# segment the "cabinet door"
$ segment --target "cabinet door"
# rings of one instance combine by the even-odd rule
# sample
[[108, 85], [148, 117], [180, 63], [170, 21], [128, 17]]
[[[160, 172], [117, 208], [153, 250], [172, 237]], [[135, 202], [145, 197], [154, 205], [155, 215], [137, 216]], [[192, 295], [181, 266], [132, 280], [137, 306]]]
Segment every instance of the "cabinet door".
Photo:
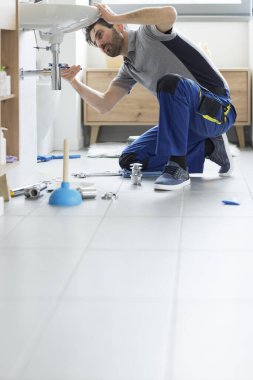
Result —
[[[85, 107], [85, 118], [84, 123], [89, 125], [106, 125], [113, 124], [118, 125], [123, 124], [155, 125], [158, 121], [158, 100], [138, 83], [133, 89], [130, 96], [124, 97], [122, 101], [120, 101], [110, 113], [103, 115], [98, 114], [94, 109], [86, 104]], [[224, 69], [220, 71], [227, 81], [230, 87], [232, 101], [236, 109], [237, 113], [236, 125], [250, 125], [250, 74], [248, 69]], [[115, 76], [117, 74], [117, 70], [96, 70], [87, 70], [86, 75], [86, 84], [100, 91], [104, 92], [110, 82]]]
[[[130, 96], [126, 96], [117, 104], [112, 111], [107, 114], [100, 114], [91, 107], [86, 104], [85, 109], [85, 124], [109, 125], [109, 124], [120, 125], [129, 124], [150, 125], [155, 125], [158, 120], [158, 103], [155, 97], [139, 84], [134, 86]], [[87, 70], [86, 75], [86, 84], [99, 91], [105, 92], [110, 82], [117, 74], [117, 70]]]
[[221, 70], [222, 75], [224, 76], [228, 83], [230, 88], [231, 94], [231, 98], [232, 102], [236, 108], [237, 114], [236, 124], [240, 124], [249, 125], [250, 123], [250, 86], [249, 77], [250, 73], [247, 69], [243, 70], [237, 69], [239, 70], [229, 70]]
[[15, 30], [16, 28], [16, 0], [1, 0], [0, 3], [0, 29]]

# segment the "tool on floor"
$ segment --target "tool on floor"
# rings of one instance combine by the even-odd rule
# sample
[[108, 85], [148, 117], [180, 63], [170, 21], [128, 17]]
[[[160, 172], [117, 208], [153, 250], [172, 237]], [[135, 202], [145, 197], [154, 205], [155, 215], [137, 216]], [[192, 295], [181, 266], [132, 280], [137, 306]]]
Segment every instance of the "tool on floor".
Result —
[[83, 186], [79, 187], [78, 186], [77, 191], [79, 191], [80, 192], [82, 199], [92, 199], [96, 198], [97, 194], [97, 192], [95, 188], [93, 187], [81, 187]]
[[104, 176], [122, 176], [122, 175], [120, 171], [116, 172], [104, 171], [106, 172], [98, 172], [86, 173], [82, 172], [78, 173], [74, 173], [71, 175], [77, 178], [97, 177]]
[[[37, 158], [37, 162], [45, 162], [50, 161], [54, 159], [62, 159], [64, 158], [63, 155], [38, 155]], [[69, 155], [69, 157], [70, 159], [81, 158], [81, 155], [79, 154], [71, 154], [73, 155]]]
[[70, 185], [68, 181], [68, 146], [68, 140], [64, 138], [64, 147], [63, 170], [63, 180], [61, 184], [61, 187], [57, 189], [52, 192], [49, 199], [49, 203], [50, 205], [59, 206], [74, 206], [78, 205], [82, 203], [82, 198], [80, 192], [79, 192], [75, 189], [70, 189]]
[[10, 190], [10, 194], [12, 198], [15, 197], [22, 195], [25, 195], [25, 191], [28, 195], [29, 189], [35, 188], [41, 191], [42, 190], [43, 190], [48, 187], [47, 186], [46, 182], [42, 181], [34, 184], [28, 185], [27, 186], [13, 189]]
[[[112, 172], [108, 171], [102, 172], [90, 172], [85, 173], [85, 172], [76, 173], [72, 173], [72, 177], [73, 176], [77, 178], [98, 177], [109, 176], [120, 176], [124, 178], [131, 178], [132, 171], [125, 169], [121, 169], [117, 172]], [[160, 174], [161, 176], [161, 171], [153, 171], [155, 172], [147, 171], [142, 171], [142, 177], [158, 177]]]
[[118, 197], [117, 193], [111, 192], [108, 192], [104, 193], [101, 197], [101, 199], [108, 200], [115, 199], [119, 198]]
[[134, 163], [130, 165], [131, 171], [131, 181], [133, 185], [137, 185], [137, 186], [141, 185], [141, 180], [142, 176], [141, 171], [143, 165], [140, 163]]
[[44, 183], [39, 184], [41, 185], [35, 185], [30, 187], [26, 187], [24, 190], [24, 194], [27, 200], [28, 199], [33, 199], [31, 200], [38, 199], [41, 195], [42, 197], [41, 191], [45, 190], [47, 187], [48, 186]]

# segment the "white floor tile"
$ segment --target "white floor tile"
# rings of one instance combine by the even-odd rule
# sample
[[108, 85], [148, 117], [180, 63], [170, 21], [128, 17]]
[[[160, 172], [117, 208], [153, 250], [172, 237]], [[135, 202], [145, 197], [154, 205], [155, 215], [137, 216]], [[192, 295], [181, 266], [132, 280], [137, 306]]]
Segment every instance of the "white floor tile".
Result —
[[237, 300], [249, 300], [253, 302], [253, 255], [252, 251], [245, 252], [243, 251], [234, 252], [210, 251], [190, 252], [184, 251], [181, 256], [180, 263], [178, 292], [177, 295], [180, 300], [220, 300], [224, 299]]
[[69, 286], [63, 296], [68, 297], [111, 297], [119, 299], [136, 298], [149, 298], [158, 299], [167, 297], [174, 298], [177, 257], [177, 252], [155, 251], [139, 251], [134, 249], [127, 251], [95, 251], [91, 250], [86, 252], [78, 269]]
[[70, 216], [76, 217], [85, 216], [87, 217], [92, 216], [103, 216], [108, 208], [111, 202], [107, 202], [101, 199], [101, 193], [98, 193], [95, 199], [85, 199], [80, 205], [73, 207], [62, 207], [52, 206], [48, 204], [49, 198], [49, 194], [45, 199], [44, 203], [43, 203], [33, 211], [31, 212], [31, 216], [57, 216], [72, 217]]
[[20, 216], [14, 216], [4, 215], [0, 217], [0, 240], [1, 240], [22, 221], [23, 218]]
[[[81, 180], [70, 175], [70, 183], [77, 187], [81, 181], [94, 183], [98, 192], [96, 200], [84, 200], [80, 206], [69, 208], [48, 206], [49, 193], [35, 201], [27, 201], [23, 196], [5, 204], [5, 215], [0, 218], [0, 380], [252, 380], [253, 310], [253, 252], [252, 243], [253, 207], [253, 149], [245, 149], [234, 159], [235, 170], [231, 178], [220, 178], [218, 174], [219, 167], [209, 160], [205, 160], [205, 170], [202, 176], [194, 175], [190, 186], [181, 191], [159, 192], [153, 189], [154, 178], [142, 178], [142, 186], [134, 186], [129, 178], [116, 177], [91, 177]], [[99, 158], [86, 158], [86, 151], [81, 151], [82, 159], [70, 160], [70, 173], [119, 171], [118, 159]], [[36, 165], [38, 170], [30, 175], [29, 183], [62, 177], [62, 159]], [[101, 195], [106, 192], [118, 193], [118, 200], [102, 200]], [[240, 206], [225, 206], [220, 202], [224, 199], [240, 201]]]
[[121, 249], [125, 250], [130, 249], [153, 250], [174, 250], [178, 248], [180, 227], [180, 218], [173, 217], [169, 218], [165, 217], [117, 217], [106, 217], [99, 226], [90, 246], [93, 249]]
[[42, 249], [22, 249], [20, 248], [6, 249], [0, 255], [0, 297], [34, 297], [55, 298], [59, 295], [70, 276], [84, 250], [82, 250]]
[[8, 202], [5, 203], [5, 215], [10, 215], [25, 216], [29, 214], [43, 203], [45, 198], [43, 193], [42, 191], [42, 196], [35, 200], [25, 199], [27, 198], [23, 195], [18, 196], [13, 198]]
[[218, 303], [192, 303], [180, 303], [178, 309], [174, 347], [175, 351], [174, 373], [173, 380], [249, 380], [253, 378], [252, 354], [253, 350], [253, 327], [252, 323], [253, 313], [253, 303], [228, 303], [224, 302]]
[[204, 175], [206, 176], [191, 179], [191, 186], [186, 188], [186, 191], [192, 191], [215, 192], [229, 192], [233, 194], [234, 192], [241, 193], [245, 192], [248, 193], [248, 188], [246, 183], [244, 179], [240, 177], [233, 176], [229, 177], [221, 177], [218, 175], [211, 176], [213, 175]]
[[11, 236], [8, 236], [0, 241], [0, 247], [35, 248], [56, 248], [69, 249], [73, 248], [81, 249], [86, 247], [99, 224], [100, 218], [96, 217], [82, 217], [84, 218], [76, 217], [34, 217], [25, 218], [11, 233]]
[[253, 218], [249, 217], [245, 218], [241, 217], [236, 218], [222, 217], [214, 217], [210, 218], [198, 217], [194, 218], [192, 217], [183, 218], [181, 242], [181, 246], [183, 250], [216, 250], [220, 251], [224, 250], [231, 251], [240, 251], [247, 250], [252, 251], [252, 242], [250, 238], [252, 232]]
[[[242, 217], [253, 216], [253, 199], [250, 194], [246, 193], [236, 193], [238, 192], [231, 193], [213, 192], [215, 193], [205, 192], [201, 192], [195, 191], [193, 192], [185, 192], [183, 202], [183, 216], [189, 217], [187, 216], [218, 217]], [[239, 203], [239, 205], [226, 205], [222, 202], [225, 201], [235, 201]]]
[[148, 216], [180, 216], [182, 209], [182, 192], [157, 192], [153, 190], [149, 192], [138, 191], [138, 188], [137, 191], [126, 192], [120, 191], [120, 195], [116, 202], [112, 202], [108, 211], [107, 216], [141, 216], [139, 217]]
[[154, 183], [158, 175], [153, 175], [155, 176], [148, 177], [142, 176], [141, 183], [142, 184], [137, 186], [132, 183], [131, 178], [124, 178], [122, 182], [121, 191], [125, 191], [129, 192], [130, 191], [135, 193], [140, 192], [142, 193], [147, 191], [150, 192], [154, 192]]
[[87, 303], [73, 302], [61, 303], [54, 317], [34, 352], [20, 379], [42, 380], [53, 379], [76, 380], [108, 380], [133, 380], [160, 380], [164, 379], [165, 364], [168, 359], [168, 340], [170, 332], [170, 323], [171, 307], [168, 303], [152, 302], [148, 303], [140, 302], [95, 302]]
[[27, 299], [17, 300], [0, 299], [0, 379], [3, 380], [12, 379], [18, 378], [18, 371], [23, 367], [26, 354], [31, 348], [42, 326], [43, 322], [51, 311], [53, 305], [51, 301], [31, 300]]

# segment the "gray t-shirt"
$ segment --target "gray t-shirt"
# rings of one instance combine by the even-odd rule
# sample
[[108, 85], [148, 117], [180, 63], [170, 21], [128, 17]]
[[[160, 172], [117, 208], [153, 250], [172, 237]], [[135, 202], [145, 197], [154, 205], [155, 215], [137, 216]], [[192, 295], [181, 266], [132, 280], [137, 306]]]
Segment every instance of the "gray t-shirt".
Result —
[[156, 88], [158, 80], [165, 75], [170, 74], [177, 74], [193, 80], [209, 90], [212, 91], [217, 88], [224, 88], [228, 89], [228, 85], [224, 78], [209, 58], [197, 45], [173, 28], [169, 34], [162, 33], [153, 25], [141, 25], [137, 31], [130, 30], [128, 36], [128, 53], [116, 77], [113, 79], [112, 84], [125, 88], [129, 93], [136, 82], [140, 83], [156, 96]]

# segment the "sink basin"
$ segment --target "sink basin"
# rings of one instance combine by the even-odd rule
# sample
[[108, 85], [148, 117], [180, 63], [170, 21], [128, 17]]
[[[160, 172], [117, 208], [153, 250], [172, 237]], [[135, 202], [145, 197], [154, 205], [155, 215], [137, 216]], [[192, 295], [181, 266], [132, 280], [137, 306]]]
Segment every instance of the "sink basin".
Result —
[[36, 29], [41, 31], [44, 33], [66, 33], [73, 32], [94, 23], [99, 17], [99, 12], [97, 8], [93, 6], [89, 6], [65, 4], [47, 4], [38, 2], [40, 3], [20, 3], [20, 27], [26, 30]]

